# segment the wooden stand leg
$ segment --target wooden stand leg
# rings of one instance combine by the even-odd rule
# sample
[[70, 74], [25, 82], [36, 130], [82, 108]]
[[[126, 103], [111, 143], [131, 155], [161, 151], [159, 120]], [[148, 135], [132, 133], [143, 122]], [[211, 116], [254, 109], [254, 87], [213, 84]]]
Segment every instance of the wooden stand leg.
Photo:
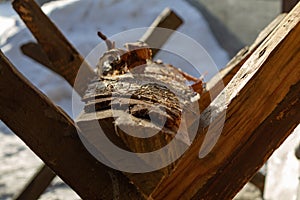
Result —
[[39, 198], [40, 196], [45, 190], [56, 176], [54, 172], [47, 166], [43, 164], [37, 171], [36, 173], [24, 188], [14, 199], [17, 200], [26, 200], [30, 199], [31, 200], [35, 200]]

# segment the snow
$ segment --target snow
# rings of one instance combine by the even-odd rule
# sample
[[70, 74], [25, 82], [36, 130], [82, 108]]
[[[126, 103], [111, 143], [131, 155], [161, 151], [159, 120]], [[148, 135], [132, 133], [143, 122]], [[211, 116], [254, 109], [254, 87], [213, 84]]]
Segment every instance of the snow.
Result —
[[286, 140], [280, 147], [279, 149], [275, 151], [271, 158], [269, 160], [267, 166], [267, 172], [265, 190], [265, 200], [283, 200], [287, 199], [292, 200], [297, 200], [297, 193], [299, 185], [300, 171], [300, 163], [297, 159], [295, 155], [295, 151], [296, 147], [300, 144], [300, 125], [295, 130]]
[[[101, 42], [96, 33], [100, 30], [108, 36], [112, 36], [126, 30], [149, 26], [165, 7], [170, 7], [184, 19], [184, 23], [178, 31], [185, 34], [202, 45], [212, 58], [218, 68], [225, 66], [228, 61], [228, 56], [226, 52], [220, 48], [203, 17], [196, 10], [183, 0], [149, 0], [145, 1], [139, 0], [64, 0], [60, 1], [55, 1], [44, 5], [42, 9], [54, 22], [68, 39], [82, 55], [87, 56], [93, 48]], [[50, 98], [54, 102], [72, 116], [72, 88], [60, 77], [23, 55], [19, 50], [19, 46], [34, 39], [31, 34], [25, 27], [23, 23], [12, 9], [10, 3], [0, 3], [0, 48], [10, 60], [30, 81]], [[0, 200], [9, 199], [20, 190], [42, 162], [23, 143], [20, 139], [13, 135], [9, 129], [0, 122]], [[80, 198], [57, 178], [40, 199], [77, 199]], [[211, 77], [215, 70], [209, 70], [207, 77]], [[205, 62], [200, 60], [197, 66], [205, 65]], [[197, 56], [193, 51], [188, 54], [194, 55], [196, 60]], [[169, 45], [175, 42], [170, 39]], [[161, 54], [162, 60], [167, 59]]]

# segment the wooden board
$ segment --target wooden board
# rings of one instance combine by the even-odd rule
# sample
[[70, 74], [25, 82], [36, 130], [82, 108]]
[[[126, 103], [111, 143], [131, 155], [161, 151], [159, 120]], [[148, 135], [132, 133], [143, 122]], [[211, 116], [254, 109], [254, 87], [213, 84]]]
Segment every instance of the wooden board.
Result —
[[33, 46], [34, 50], [35, 51], [42, 48], [43, 52], [38, 52], [40, 56], [37, 58], [43, 58], [46, 53], [48, 59], [45, 63], [51, 62], [47, 66], [60, 75], [64, 77], [64, 78], [70, 85], [74, 85], [75, 80], [79, 69], [82, 76], [85, 80], [78, 79], [75, 90], [77, 91], [79, 95], [82, 95], [86, 89], [86, 80], [92, 79], [95, 75], [95, 74], [89, 65], [85, 62], [83, 58], [69, 42], [52, 22], [42, 11], [39, 7], [34, 0], [14, 0], [12, 4], [14, 9], [15, 9], [32, 33], [39, 43], [40, 47]]
[[121, 172], [111, 169], [99, 162], [85, 149], [80, 140], [74, 123], [61, 109], [57, 107], [43, 94], [25, 79], [8, 60], [1, 51], [0, 54], [0, 116], [1, 120], [18, 136], [58, 175], [83, 199], [113, 199], [117, 198], [128, 199], [144, 199], [136, 188]]
[[[152, 50], [153, 58], [163, 45], [169, 38], [174, 31], [183, 23], [183, 21], [174, 11], [169, 8], [165, 8], [162, 12], [154, 21], [150, 26], [147, 31], [142, 37], [140, 41], [146, 42], [150, 47], [156, 47]], [[162, 32], [161, 29], [157, 29], [157, 27], [160, 28], [169, 29]]]
[[251, 46], [247, 46], [240, 50], [236, 56], [230, 60], [230, 62], [217, 74], [211, 79], [207, 82], [206, 87], [206, 92], [203, 93], [199, 102], [200, 109], [203, 111], [204, 109], [208, 107], [212, 100], [216, 98], [219, 94], [235, 75], [241, 67], [253, 53], [271, 33], [275, 30], [286, 15], [287, 14], [281, 14], [273, 20], [258, 36], [254, 42]]
[[16, 195], [15, 196], [14, 200], [26, 200], [30, 199], [31, 200], [38, 199], [50, 184], [52, 181], [56, 176], [56, 175], [48, 166], [44, 165], [42, 165], [37, 171], [36, 173], [20, 193]]
[[[299, 66], [300, 60], [300, 3], [281, 23], [277, 30], [271, 34], [246, 62], [224, 90], [225, 98], [218, 96], [203, 113], [202, 124], [199, 128], [198, 137], [180, 161], [175, 171], [161, 182], [151, 196], [154, 199], [231, 199], [263, 164], [271, 154], [285, 139], [299, 123], [299, 104], [300, 70]], [[214, 134], [204, 138], [209, 125], [212, 131], [223, 128], [216, 144]], [[220, 119], [222, 114], [226, 114], [225, 123], [223, 127]], [[201, 151], [199, 159], [199, 148], [206, 151]]]
[[[219, 95], [222, 90], [230, 81], [246, 61], [253, 53], [272, 32], [275, 31], [278, 26], [283, 19], [287, 14], [283, 13], [278, 16], [266, 27], [262, 30], [254, 42], [251, 46], [247, 46], [240, 50], [236, 56], [232, 58], [228, 64], [218, 73], [211, 79], [206, 83], [206, 90], [201, 96], [199, 103], [200, 110], [204, 110], [208, 107], [212, 100], [213, 100]], [[260, 189], [262, 194], [264, 190], [264, 185], [265, 179], [264, 175], [259, 172], [254, 175], [250, 182]]]

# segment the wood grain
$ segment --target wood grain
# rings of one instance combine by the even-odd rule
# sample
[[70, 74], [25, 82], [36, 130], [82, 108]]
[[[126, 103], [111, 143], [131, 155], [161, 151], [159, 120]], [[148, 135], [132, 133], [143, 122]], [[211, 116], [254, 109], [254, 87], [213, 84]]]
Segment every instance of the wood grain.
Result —
[[211, 79], [207, 82], [206, 87], [206, 92], [203, 93], [199, 101], [200, 110], [204, 111], [203, 110], [208, 107], [212, 100], [216, 98], [219, 94], [230, 81], [246, 61], [253, 53], [262, 43], [278, 26], [283, 19], [287, 14], [283, 13], [276, 17], [267, 27], [262, 30], [254, 42], [251, 46], [247, 46], [240, 50], [235, 57], [231, 59], [229, 63], [217, 74]]
[[[172, 66], [148, 61], [143, 67], [142, 73], [128, 73], [100, 78], [91, 82], [85, 96], [83, 98], [86, 104], [83, 111], [76, 121], [78, 125], [85, 135], [93, 136], [91, 140], [95, 141], [97, 136], [102, 130], [108, 138], [121, 148], [136, 153], [146, 153], [156, 151], [168, 145], [172, 140], [176, 140], [177, 145], [172, 145], [165, 154], [157, 155], [161, 163], [165, 162], [169, 159], [176, 161], [181, 154], [183, 148], [187, 148], [189, 143], [190, 136], [188, 130], [183, 128], [185, 124], [191, 121], [199, 115], [198, 106], [198, 102], [191, 102], [192, 98], [200, 95], [193, 91], [191, 87], [186, 84], [187, 80]], [[145, 195], [149, 195], [161, 180], [163, 176], [166, 176], [174, 169], [176, 162], [172, 162], [154, 172], [142, 174], [125, 173], [140, 189]], [[157, 161], [150, 160], [142, 160], [140, 157], [140, 162], [148, 166]], [[174, 137], [180, 132], [182, 137]], [[95, 146], [100, 145], [101, 141], [98, 142]]]
[[[51, 64], [47, 65], [50, 69], [62, 76], [70, 85], [74, 85], [75, 80], [79, 69], [82, 74], [77, 81], [76, 87], [74, 89], [82, 96], [87, 86], [85, 81], [91, 79], [96, 75], [93, 71], [84, 60], [83, 58], [69, 42], [63, 35], [49, 18], [45, 15], [37, 4], [34, 0], [14, 0], [12, 4], [13, 7], [25, 23], [36, 39], [43, 50], [42, 54], [46, 54]], [[33, 51], [36, 51], [36, 47], [35, 45]]]
[[[268, 36], [274, 31], [275, 31], [278, 26], [287, 14], [285, 13], [279, 15], [266, 27], [262, 30], [254, 42], [251, 46], [247, 46], [240, 50], [235, 57], [233, 57], [227, 65], [217, 74], [211, 79], [206, 83], [206, 90], [201, 96], [199, 103], [200, 110], [204, 110], [208, 107], [212, 100], [213, 100], [219, 95], [222, 90], [230, 81], [246, 61]], [[259, 188], [262, 193], [264, 189], [264, 175], [258, 172], [258, 173], [254, 175], [250, 182]]]
[[[198, 137], [180, 161], [176, 169], [169, 177], [165, 178], [151, 195], [153, 199], [231, 199], [263, 164], [271, 154], [285, 139], [299, 123], [299, 104], [300, 70], [299, 66], [300, 60], [300, 11], [300, 4], [298, 4], [285, 19], [281, 22], [276, 31], [271, 34], [246, 62], [223, 91], [225, 98], [218, 96], [202, 114], [202, 122], [199, 128]], [[215, 138], [208, 134], [208, 138], [204, 138], [209, 125], [214, 131], [222, 128], [220, 117], [226, 113], [225, 123], [220, 136], [214, 146]], [[203, 158], [199, 158], [199, 148], [209, 151], [207, 155], [200, 153]]]

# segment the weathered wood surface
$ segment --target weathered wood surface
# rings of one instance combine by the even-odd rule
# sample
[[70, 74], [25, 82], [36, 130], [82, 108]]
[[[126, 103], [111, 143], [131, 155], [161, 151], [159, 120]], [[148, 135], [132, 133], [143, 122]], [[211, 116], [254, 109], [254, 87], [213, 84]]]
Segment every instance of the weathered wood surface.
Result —
[[[99, 132], [99, 125], [106, 128], [104, 132], [108, 137], [123, 148], [131, 150], [132, 152], [141, 153], [151, 152], [160, 149], [168, 144], [172, 140], [178, 140], [174, 138], [179, 130], [187, 132], [182, 133], [185, 137], [179, 138], [178, 146], [174, 146], [168, 152], [168, 157], [172, 157], [175, 162], [180, 155], [180, 150], [189, 143], [189, 134], [187, 130], [180, 129], [180, 124], [185, 124], [187, 120], [192, 121], [191, 119], [197, 118], [197, 114], [198, 105], [197, 101], [192, 102], [191, 99], [196, 98], [200, 95], [194, 92], [191, 87], [186, 84], [187, 80], [175, 67], [150, 61], [149, 59], [145, 65], [135, 67], [131, 70], [117, 75], [112, 70], [109, 75], [100, 77], [91, 83], [83, 99], [86, 104], [83, 112], [76, 122], [85, 135], [98, 135], [94, 132]], [[162, 178], [167, 175], [173, 170], [175, 163], [171, 163], [170, 165], [160, 170], [142, 175], [126, 174], [146, 195], [150, 194]], [[151, 166], [149, 161], [140, 160]], [[185, 119], [182, 113], [189, 117], [189, 119]], [[160, 162], [164, 162], [163, 154]], [[120, 138], [124, 144], [120, 144]], [[133, 68], [128, 65], [127, 68]]]
[[[263, 164], [271, 154], [293, 130], [299, 124], [300, 114], [300, 101], [299, 97], [300, 87], [300, 70], [299, 66], [300, 60], [300, 4], [298, 4], [285, 19], [281, 22], [276, 31], [271, 34], [246, 62], [224, 90], [225, 98], [218, 96], [202, 114], [202, 124], [199, 128], [198, 136], [190, 148], [178, 163], [172, 174], [161, 182], [151, 196], [154, 199], [229, 199], [233, 197]], [[209, 125], [213, 131], [222, 128], [219, 117], [226, 113], [226, 120], [221, 134], [212, 150], [209, 151], [214, 143], [214, 136], [210, 134], [208, 138], [204, 138]], [[199, 148], [206, 150], [200, 153], [201, 157], [208, 153], [205, 157], [199, 158]], [[213, 119], [205, 119], [205, 116], [213, 116]]]
[[125, 199], [144, 199], [136, 188], [121, 172], [111, 169], [100, 163], [84, 148], [79, 138], [73, 121], [60, 109], [53, 104], [50, 100], [27, 81], [15, 68], [0, 51], [0, 103], [1, 107], [0, 112], [1, 120], [33, 150], [40, 158], [76, 192], [84, 199], [112, 199], [116, 198]]
[[[254, 42], [251, 46], [247, 46], [239, 51], [239, 53], [233, 58], [230, 61], [222, 70], [206, 83], [206, 90], [201, 96], [199, 103], [200, 110], [204, 110], [208, 107], [212, 100], [213, 100], [219, 95], [222, 90], [230, 81], [241, 67], [259, 46], [276, 28], [287, 14], [283, 13], [276, 17], [267, 27], [262, 30]], [[260, 189], [263, 194], [264, 186], [264, 175], [259, 172], [254, 175], [250, 182]]]
[[281, 14], [273, 20], [258, 36], [254, 42], [251, 46], [247, 46], [241, 50], [239, 52], [222, 70], [206, 83], [206, 92], [203, 93], [199, 102], [199, 106], [202, 111], [206, 108], [208, 107], [208, 106], [214, 98], [218, 96], [219, 94], [223, 89], [230, 81], [246, 61], [261, 44], [276, 28], [286, 15], [287, 14]]
[[[212, 100], [213, 100], [219, 95], [222, 90], [230, 81], [241, 67], [246, 61], [261, 44], [278, 26], [287, 14], [283, 13], [276, 17], [267, 27], [262, 30], [254, 42], [251, 46], [247, 46], [239, 51], [237, 55], [233, 58], [230, 61], [222, 70], [206, 83], [206, 90], [201, 96], [199, 103], [200, 110], [204, 110], [208, 107]], [[264, 186], [264, 175], [258, 172], [250, 181], [253, 184], [260, 189], [263, 194]]]
[[[144, 35], [141, 40], [143, 40], [153, 46], [162, 46], [166, 41], [170, 35], [171, 35], [172, 31], [168, 31], [164, 36], [165, 37], [160, 37], [160, 40], [153, 40], [158, 35], [152, 35], [156, 33], [156, 31], [154, 31], [156, 27], [161, 28], [173, 29], [177, 29], [182, 23], [182, 21], [180, 17], [176, 15], [176, 13], [168, 8], [166, 8], [155, 20], [149, 29]], [[29, 42], [31, 43], [24, 44], [21, 48], [24, 54], [30, 57], [36, 61], [42, 64], [50, 69], [55, 69], [56, 72], [64, 77], [65, 77], [65, 73], [64, 68], [57, 68], [53, 66], [51, 62], [48, 58], [47, 55], [39, 44], [33, 42]], [[154, 173], [147, 173], [143, 175], [141, 174], [137, 175], [131, 174], [126, 175], [134, 180], [139, 180], [142, 185], [146, 185], [152, 189], [147, 193], [150, 193], [156, 185], [157, 181], [150, 184], [151, 180], [155, 180], [159, 181], [163, 175], [159, 171]], [[116, 138], [114, 141], [120, 145], [124, 144], [122, 142], [119, 137], [117, 142]], [[40, 15], [40, 13], [32, 9], [32, 15], [36, 15]], [[69, 82], [73, 87], [73, 82]], [[158, 52], [156, 49], [154, 53]], [[36, 16], [34, 17], [36, 18], [40, 16]], [[34, 20], [32, 23], [36, 23]], [[147, 184], [144, 184], [146, 180]], [[155, 176], [156, 178], [152, 177]], [[39, 26], [39, 24], [36, 25]], [[34, 177], [37, 178], [39, 177]], [[28, 188], [31, 189], [33, 188]]]
[[46, 54], [51, 64], [47, 66], [65, 78], [70, 84], [70, 85], [74, 85], [75, 80], [77, 74], [80, 68], [80, 73], [85, 74], [82, 76], [80, 76], [86, 80], [77, 80], [76, 88], [73, 88], [82, 96], [87, 86], [85, 81], [91, 79], [96, 75], [93, 71], [84, 60], [83, 58], [69, 42], [58, 29], [51, 21], [42, 11], [39, 7], [34, 0], [14, 0], [12, 4], [14, 9], [15, 9], [32, 33], [39, 43], [40, 47], [33, 46], [34, 50], [39, 48], [44, 49], [40, 55]]

